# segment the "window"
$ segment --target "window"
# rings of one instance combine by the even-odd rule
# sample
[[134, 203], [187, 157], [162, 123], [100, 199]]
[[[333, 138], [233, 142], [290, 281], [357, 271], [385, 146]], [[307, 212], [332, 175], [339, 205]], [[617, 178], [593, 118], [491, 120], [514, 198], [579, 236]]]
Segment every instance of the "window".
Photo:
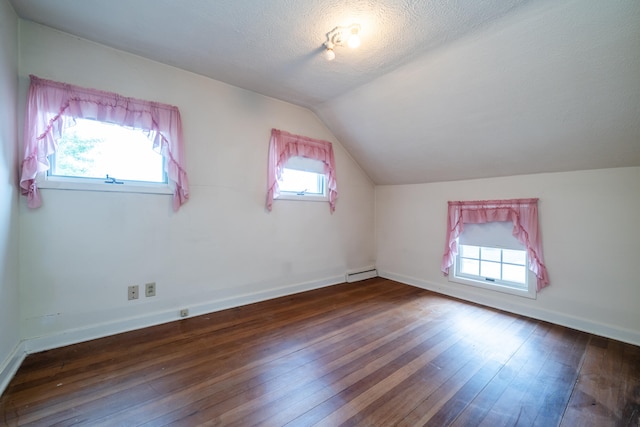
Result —
[[267, 188], [266, 209], [271, 212], [274, 199], [322, 200], [328, 201], [331, 214], [335, 211], [336, 202], [338, 194], [334, 155], [331, 142], [311, 138], [304, 136], [291, 134], [277, 129], [272, 129], [269, 146], [267, 172]]
[[[536, 277], [527, 281], [529, 296], [549, 285], [549, 277], [544, 261], [538, 219], [538, 198], [528, 199], [491, 200], [481, 201], [448, 201], [448, 208], [445, 250], [441, 261], [441, 271], [451, 278], [449, 274], [450, 267], [454, 265], [459, 245], [466, 245], [482, 247], [526, 250], [528, 258], [526, 264], [529, 271]], [[501, 242], [497, 241], [497, 235], [502, 233], [492, 231], [493, 224], [507, 224], [508, 235], [509, 239], [500, 238]], [[500, 243], [508, 241], [510, 245], [515, 241], [520, 246], [511, 248]], [[472, 235], [476, 242], [467, 241]], [[535, 292], [533, 285], [536, 281]], [[475, 226], [476, 232], [472, 231]]]
[[512, 235], [513, 226], [512, 222], [489, 222], [482, 224], [466, 224], [464, 230], [458, 239], [458, 254], [455, 256], [453, 274], [449, 276], [451, 281], [463, 284], [531, 298], [536, 298], [535, 277], [528, 270], [528, 260], [526, 248]]
[[527, 259], [525, 250], [513, 250], [490, 247], [482, 247], [466, 245], [460, 245], [460, 253], [457, 255], [456, 262], [455, 276], [497, 284], [518, 289], [525, 288], [527, 283], [526, 264]]
[[40, 183], [40, 187], [96, 189], [106, 191], [149, 191], [170, 193], [167, 175], [164, 170], [164, 158], [153, 149], [153, 144], [149, 139], [145, 130], [122, 126], [90, 119], [75, 119], [75, 124], [63, 130], [57, 142], [57, 151], [49, 156], [50, 166], [45, 181]]
[[[31, 75], [25, 119], [24, 152], [20, 181], [21, 193], [27, 197], [27, 207], [38, 208], [42, 203], [39, 187], [106, 191], [173, 192], [173, 207], [176, 212], [189, 198], [188, 178], [184, 166], [184, 153], [180, 112], [177, 107], [156, 102], [125, 97], [118, 94], [42, 79]], [[120, 185], [126, 181], [135, 181], [136, 189], [131, 185]]]
[[292, 157], [287, 162], [283, 168], [280, 179], [278, 180], [279, 192], [277, 199], [324, 201], [328, 200], [326, 189], [326, 178], [323, 171], [324, 165], [321, 161], [300, 157]]

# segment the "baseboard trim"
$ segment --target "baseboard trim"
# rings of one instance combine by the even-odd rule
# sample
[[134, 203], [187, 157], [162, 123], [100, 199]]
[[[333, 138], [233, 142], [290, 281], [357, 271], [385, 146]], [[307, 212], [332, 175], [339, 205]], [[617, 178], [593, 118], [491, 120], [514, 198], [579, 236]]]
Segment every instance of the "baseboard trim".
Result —
[[2, 395], [15, 375], [27, 355], [25, 348], [24, 342], [19, 342], [14, 348], [12, 352], [2, 364], [0, 371], [0, 396]]
[[[24, 349], [27, 354], [48, 350], [108, 336], [174, 321], [181, 320], [179, 313], [179, 307], [157, 312], [149, 313], [139, 316], [116, 321], [67, 330], [59, 333], [24, 340]], [[344, 275], [340, 275], [276, 288], [265, 291], [249, 293], [224, 299], [209, 301], [189, 306], [190, 317], [201, 315], [288, 295], [342, 283], [345, 281]]]
[[586, 319], [548, 310], [529, 307], [513, 302], [506, 305], [489, 297], [480, 296], [467, 292], [463, 289], [456, 290], [429, 281], [378, 269], [378, 276], [406, 284], [464, 300], [516, 314], [521, 315], [567, 327], [589, 333], [640, 346], [640, 332], [601, 323], [594, 322]]

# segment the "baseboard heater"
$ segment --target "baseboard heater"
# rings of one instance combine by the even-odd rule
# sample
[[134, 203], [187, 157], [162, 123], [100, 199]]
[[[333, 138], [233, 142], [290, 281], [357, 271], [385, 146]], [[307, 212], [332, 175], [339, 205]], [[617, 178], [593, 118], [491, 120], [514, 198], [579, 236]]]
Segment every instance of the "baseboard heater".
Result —
[[365, 270], [355, 271], [346, 273], [346, 282], [350, 283], [376, 277], [378, 276], [376, 268], [371, 268]]

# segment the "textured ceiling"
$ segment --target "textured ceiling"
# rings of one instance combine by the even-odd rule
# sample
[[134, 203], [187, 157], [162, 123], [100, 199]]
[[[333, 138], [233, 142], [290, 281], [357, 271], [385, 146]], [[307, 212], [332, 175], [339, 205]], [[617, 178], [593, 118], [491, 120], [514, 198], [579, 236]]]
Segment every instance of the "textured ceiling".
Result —
[[484, 29], [449, 43], [381, 77], [319, 107], [317, 113], [375, 182], [387, 184], [415, 183], [640, 165], [640, 1], [555, 0], [532, 2]]
[[[634, 0], [394, 0], [303, 0], [191, 0], [187, 3], [170, 0], [11, 0], [19, 16], [75, 35], [309, 108], [315, 111], [377, 184], [413, 183], [568, 170], [640, 165], [640, 1]], [[335, 26], [360, 23], [362, 44], [357, 50], [339, 47], [335, 61], [325, 61], [321, 54], [325, 34]]]
[[[447, 40], [461, 35], [505, 13], [526, 0], [459, 0], [455, 1], [395, 0], [304, 0], [189, 0], [188, 4], [173, 0], [12, 0], [19, 16], [78, 36], [217, 79], [238, 86], [304, 106], [311, 106], [330, 99], [389, 71]], [[321, 54], [326, 34], [336, 26], [344, 26], [358, 22], [361, 26], [362, 47], [356, 50], [340, 47], [336, 49], [337, 57], [333, 62], [326, 61]]]

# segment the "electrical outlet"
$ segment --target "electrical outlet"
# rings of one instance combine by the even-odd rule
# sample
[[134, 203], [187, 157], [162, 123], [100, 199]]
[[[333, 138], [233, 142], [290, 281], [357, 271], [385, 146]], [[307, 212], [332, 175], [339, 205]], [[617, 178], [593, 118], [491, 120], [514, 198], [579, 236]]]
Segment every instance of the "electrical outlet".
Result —
[[181, 309], [180, 312], [180, 317], [187, 317], [189, 314], [189, 310], [187, 309]]
[[156, 295], [156, 283], [154, 282], [149, 282], [151, 283], [146, 283], [145, 288], [145, 296], [148, 297], [152, 297]]
[[128, 300], [132, 300], [140, 298], [139, 297], [139, 287], [138, 285], [128, 286]]

